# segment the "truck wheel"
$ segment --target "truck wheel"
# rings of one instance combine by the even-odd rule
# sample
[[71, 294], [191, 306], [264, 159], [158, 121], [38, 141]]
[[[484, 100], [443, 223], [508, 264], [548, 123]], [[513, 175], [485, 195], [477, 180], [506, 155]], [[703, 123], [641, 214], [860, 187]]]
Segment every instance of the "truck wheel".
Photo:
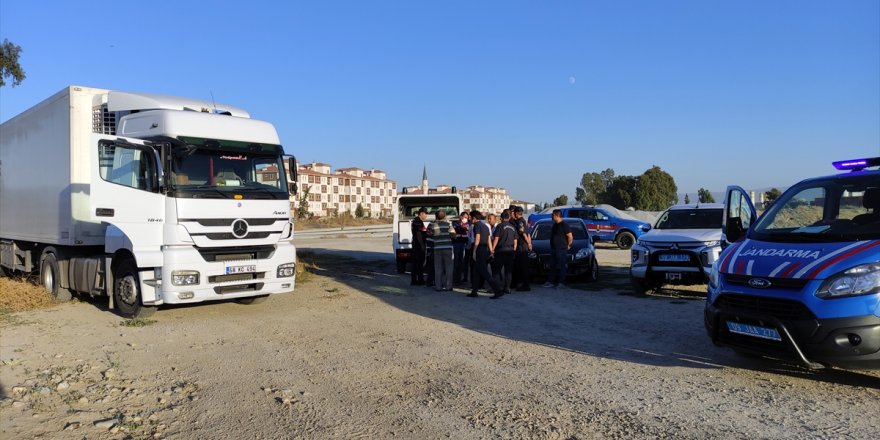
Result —
[[261, 295], [263, 296], [258, 296], [245, 298], [241, 298], [236, 300], [239, 304], [250, 305], [260, 304], [265, 302], [269, 297], [269, 295]]
[[128, 259], [121, 262], [114, 271], [114, 303], [118, 311], [123, 317], [130, 318], [138, 318], [147, 317], [153, 314], [157, 308], [143, 305], [138, 273], [135, 263], [132, 260]]
[[620, 249], [627, 250], [631, 248], [635, 242], [635, 237], [631, 232], [625, 231], [618, 234], [615, 241], [617, 245]]
[[599, 276], [599, 266], [596, 258], [594, 253], [590, 266], [590, 267], [586, 274], [586, 282], [594, 282], [598, 280]]
[[402, 274], [406, 272], [407, 261], [403, 260], [399, 260], [399, 258], [396, 262], [397, 269], [397, 273]]
[[60, 287], [60, 273], [59, 266], [56, 255], [50, 252], [46, 252], [41, 256], [40, 271], [40, 283], [50, 294], [55, 301], [60, 302], [68, 302], [72, 297], [71, 291], [67, 289]]

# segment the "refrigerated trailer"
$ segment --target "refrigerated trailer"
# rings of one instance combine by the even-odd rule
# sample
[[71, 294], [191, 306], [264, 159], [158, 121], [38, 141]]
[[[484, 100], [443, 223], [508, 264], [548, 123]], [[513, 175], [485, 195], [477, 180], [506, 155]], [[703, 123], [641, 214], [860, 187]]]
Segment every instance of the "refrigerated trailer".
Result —
[[261, 302], [269, 295], [293, 291], [295, 282], [295, 254], [289, 196], [296, 193], [296, 160], [285, 154], [273, 124], [251, 118], [243, 109], [202, 100], [70, 86], [0, 125], [0, 270], [7, 275], [14, 272], [37, 274], [42, 285], [58, 300], [67, 300], [74, 294], [109, 297], [110, 306], [126, 317], [149, 315], [160, 305], [235, 299], [245, 303]]

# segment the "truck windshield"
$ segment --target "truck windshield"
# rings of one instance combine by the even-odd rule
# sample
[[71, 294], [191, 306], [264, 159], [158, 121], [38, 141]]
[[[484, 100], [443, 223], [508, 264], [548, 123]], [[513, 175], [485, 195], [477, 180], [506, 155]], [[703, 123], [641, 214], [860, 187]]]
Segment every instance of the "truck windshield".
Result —
[[761, 217], [752, 230], [750, 238], [766, 241], [807, 242], [822, 241], [826, 242], [868, 240], [880, 239], [880, 180], [876, 173], [851, 176], [845, 175], [827, 179], [810, 181], [795, 186], [784, 193]]
[[676, 209], [667, 211], [659, 218], [654, 229], [722, 229], [723, 209]]
[[246, 144], [238, 142], [212, 141], [203, 141], [196, 145], [192, 144], [192, 139], [186, 139], [187, 145], [174, 145], [171, 151], [171, 185], [177, 196], [184, 197], [217, 198], [263, 198], [284, 199], [288, 198], [284, 168], [280, 146], [267, 146], [259, 144]]

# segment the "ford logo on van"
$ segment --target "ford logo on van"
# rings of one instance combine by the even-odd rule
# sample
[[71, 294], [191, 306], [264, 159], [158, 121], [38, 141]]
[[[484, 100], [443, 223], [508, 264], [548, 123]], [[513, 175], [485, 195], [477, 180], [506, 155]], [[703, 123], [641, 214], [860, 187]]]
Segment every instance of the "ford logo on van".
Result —
[[753, 278], [748, 281], [749, 286], [756, 288], [762, 289], [767, 288], [771, 286], [771, 282], [769, 280], [761, 278]]

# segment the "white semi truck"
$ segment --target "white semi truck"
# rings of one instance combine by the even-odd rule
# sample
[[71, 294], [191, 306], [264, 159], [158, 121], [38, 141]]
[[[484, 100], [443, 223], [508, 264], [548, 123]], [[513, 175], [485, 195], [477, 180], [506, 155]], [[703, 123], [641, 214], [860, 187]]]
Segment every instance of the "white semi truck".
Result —
[[68, 300], [73, 292], [94, 296], [107, 295], [120, 314], [127, 317], [150, 315], [159, 305], [234, 299], [244, 303], [262, 302], [268, 295], [294, 290], [296, 250], [292, 244], [293, 227], [290, 214], [289, 192], [296, 193], [296, 161], [285, 154], [273, 125], [250, 118], [248, 113], [235, 107], [199, 100], [71, 86], [0, 125], [0, 271], [38, 274], [40, 282], [57, 300]]

